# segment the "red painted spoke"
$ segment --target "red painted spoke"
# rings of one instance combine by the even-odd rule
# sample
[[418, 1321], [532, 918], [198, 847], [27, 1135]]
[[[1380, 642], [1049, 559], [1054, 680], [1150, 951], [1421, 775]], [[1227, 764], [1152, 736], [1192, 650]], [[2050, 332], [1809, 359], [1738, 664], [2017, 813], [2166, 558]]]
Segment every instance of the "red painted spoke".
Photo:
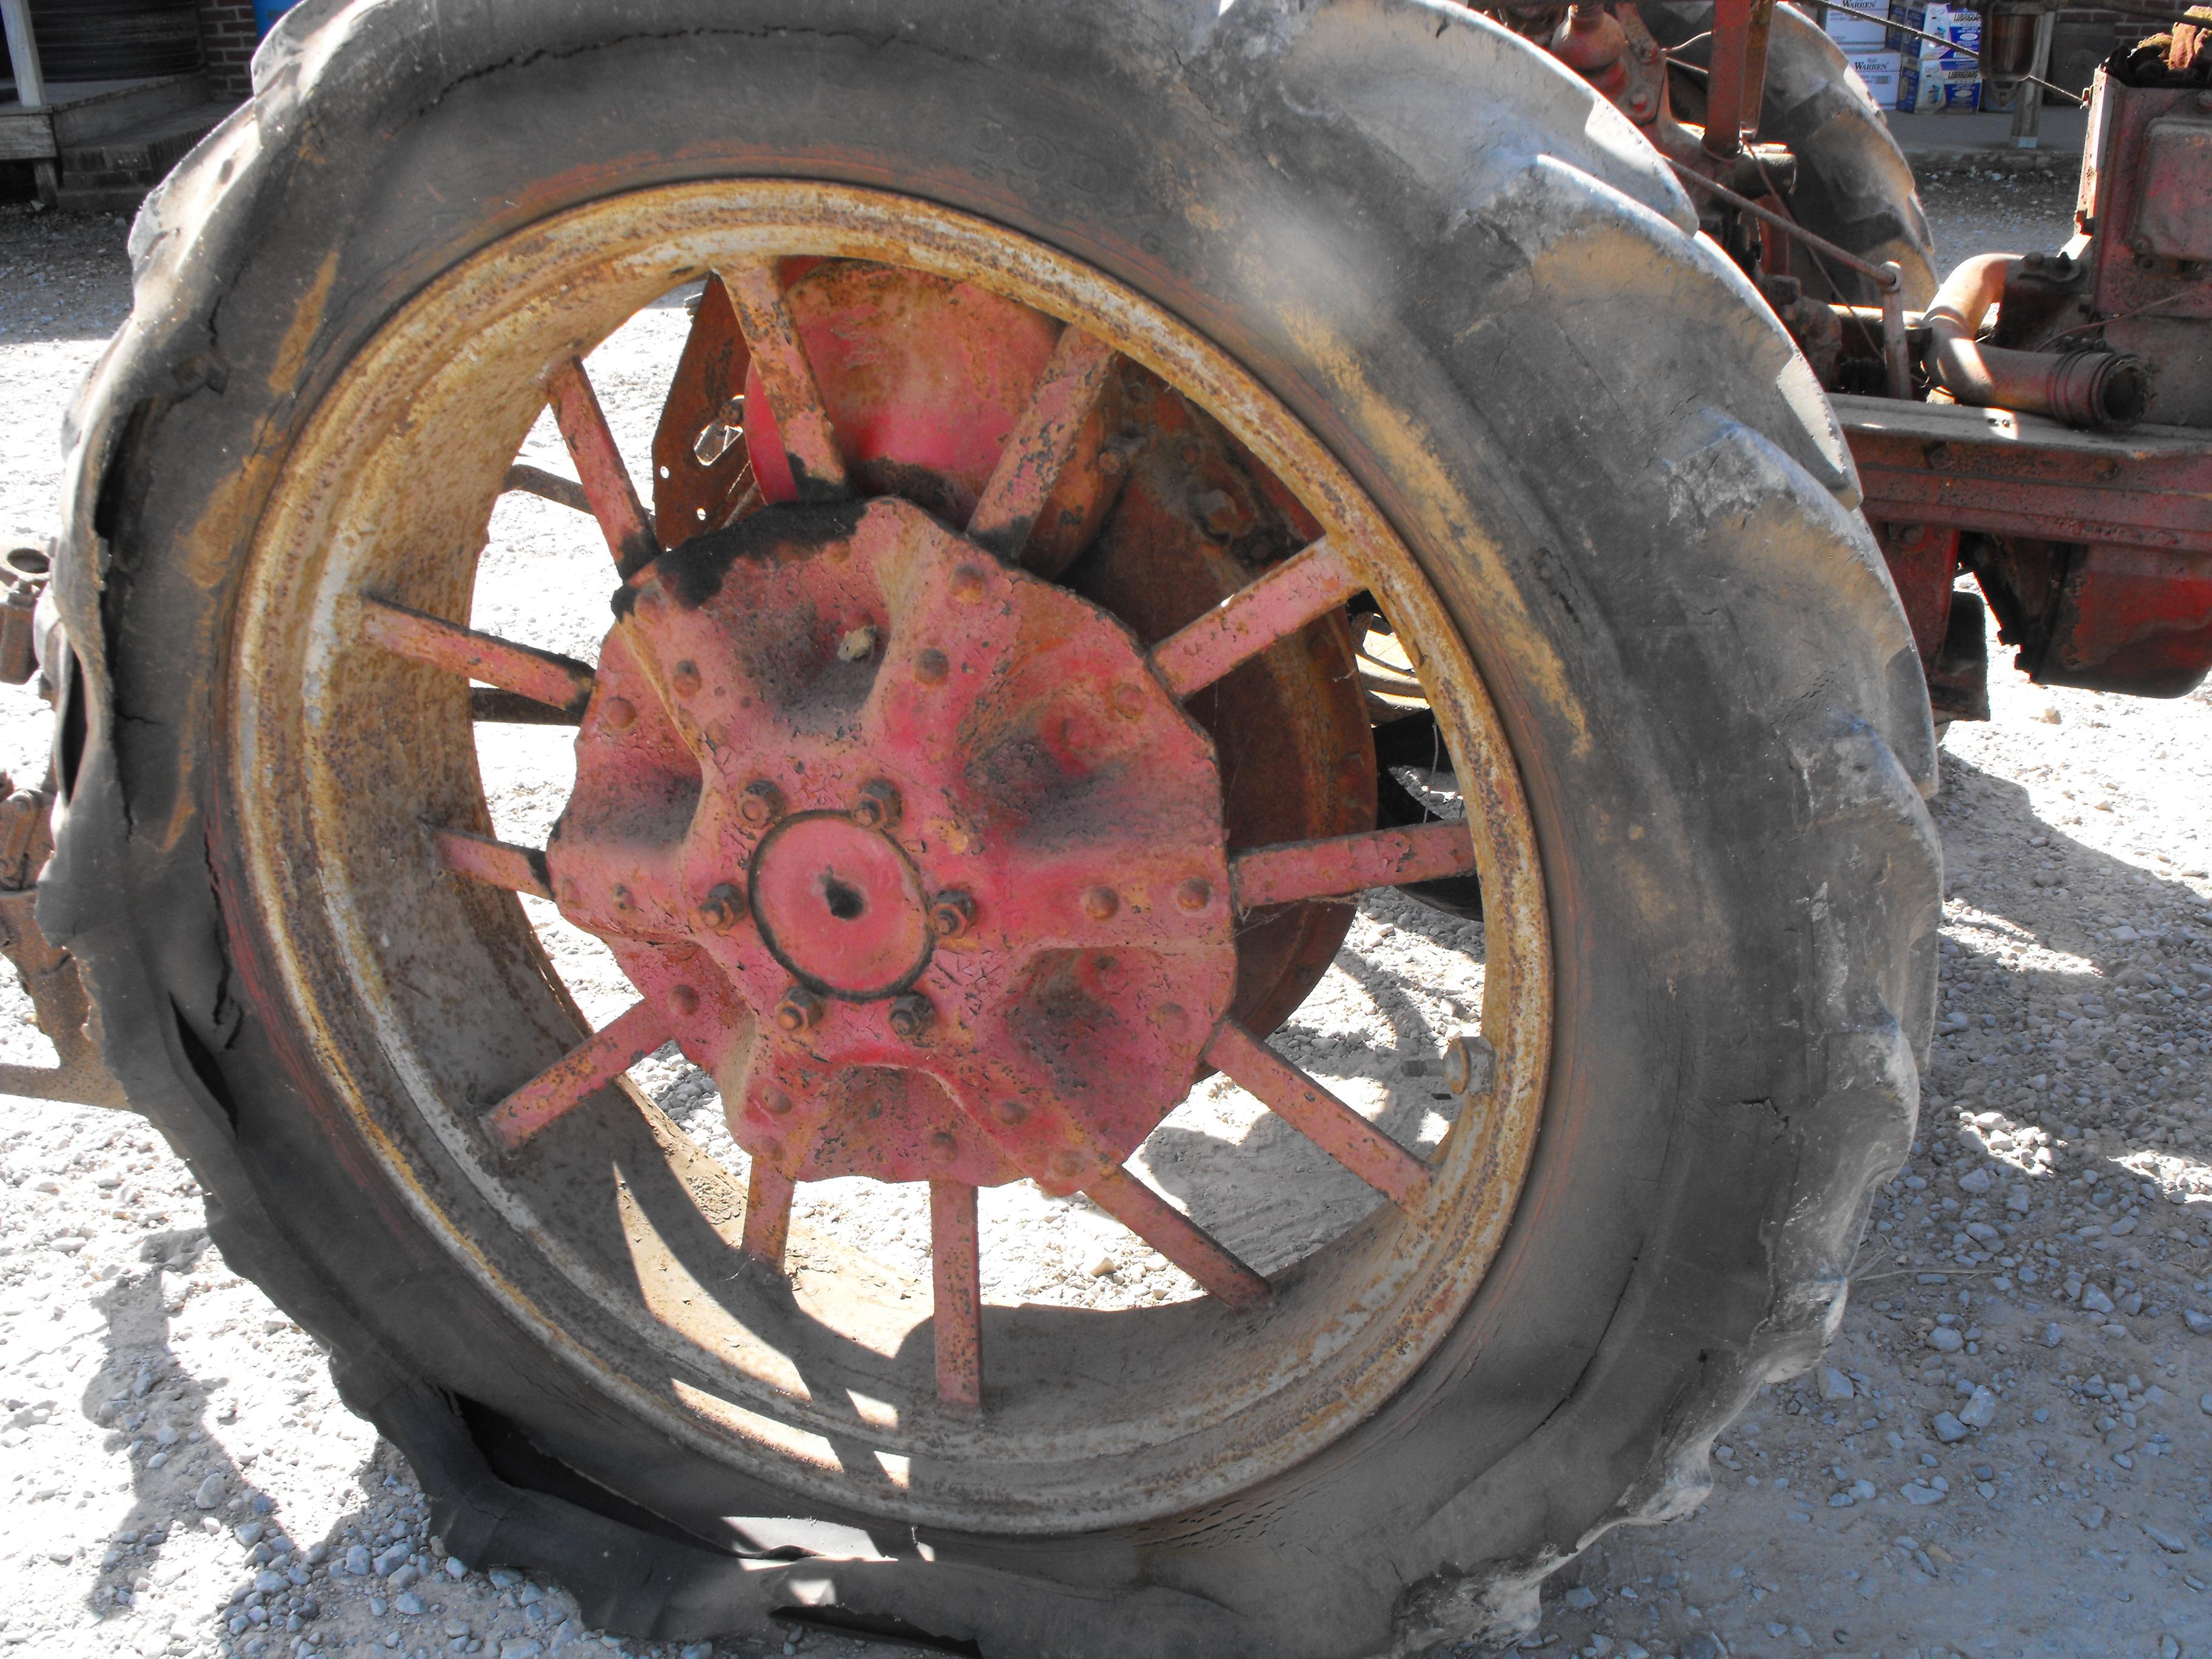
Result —
[[659, 1011], [642, 1000], [509, 1097], [485, 1116], [486, 1130], [504, 1151], [514, 1151], [660, 1046], [668, 1038]]
[[546, 389], [558, 428], [578, 471], [581, 489], [621, 571], [628, 574], [650, 562], [659, 552], [655, 530], [636, 493], [581, 362], [572, 357], [557, 367], [547, 378]]
[[593, 688], [594, 670], [580, 661], [472, 630], [459, 624], [375, 599], [362, 600], [362, 636], [371, 644], [414, 661], [480, 681], [579, 719]]
[[539, 849], [520, 847], [450, 828], [434, 826], [430, 833], [441, 861], [454, 872], [496, 886], [550, 900], [553, 896], [544, 854]]
[[504, 480], [503, 491], [527, 493], [585, 514], [592, 514], [591, 502], [580, 483], [536, 466], [520, 463], [511, 466]]
[[775, 424], [801, 501], [844, 495], [848, 487], [845, 465], [817, 383], [785, 300], [782, 284], [772, 263], [727, 268], [718, 273], [728, 291], [755, 368], [759, 373]]
[[1425, 1197], [1431, 1182], [1426, 1166], [1323, 1087], [1234, 1024], [1226, 1022], [1205, 1054], [1205, 1059], [1358, 1177], [1401, 1208], [1411, 1209]]
[[966, 533], [1006, 563], [1018, 562], [1035, 522], [1072, 454], [1079, 433], [1102, 394], [1118, 354], [1108, 343], [1070, 325], [1063, 331], [1056, 348], [980, 496]]
[[976, 1188], [958, 1182], [933, 1181], [930, 1183], [935, 1364], [939, 1398], [945, 1408], [965, 1415], [981, 1409], [980, 1252]]
[[1085, 1195], [1211, 1294], [1241, 1311], [1265, 1305], [1273, 1293], [1267, 1281], [1127, 1170], [1118, 1170], [1085, 1190]]
[[1434, 879], [1471, 872], [1476, 866], [1471, 836], [1466, 823], [1441, 822], [1334, 838], [1261, 848], [1237, 856], [1231, 866], [1237, 905], [1244, 910], [1316, 897], [1351, 894], [1370, 888]]
[[784, 1265], [795, 1185], [791, 1178], [757, 1156], [751, 1164], [743, 1237], [743, 1249], [765, 1265], [781, 1272]]
[[1364, 585], [1326, 537], [1268, 571], [1159, 644], [1151, 653], [1153, 668], [1172, 695], [1182, 699], [1217, 680], [1249, 659], [1343, 603]]

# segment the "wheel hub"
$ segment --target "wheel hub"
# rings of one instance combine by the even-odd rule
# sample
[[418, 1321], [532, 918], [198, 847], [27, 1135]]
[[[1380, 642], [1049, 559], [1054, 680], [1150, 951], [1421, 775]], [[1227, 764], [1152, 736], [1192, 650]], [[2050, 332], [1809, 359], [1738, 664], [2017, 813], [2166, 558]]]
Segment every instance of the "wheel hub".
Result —
[[794, 1181], [849, 1176], [997, 1184], [1026, 1176], [1063, 1195], [1114, 1171], [1183, 1095], [1234, 992], [1237, 969], [1218, 775], [1212, 744], [1154, 678], [1128, 629], [1085, 599], [998, 562], [908, 502], [887, 497], [860, 506], [774, 508], [665, 556], [625, 587], [579, 739], [577, 788], [546, 854], [563, 915], [605, 939], [690, 1058], [716, 1076], [736, 1140]]

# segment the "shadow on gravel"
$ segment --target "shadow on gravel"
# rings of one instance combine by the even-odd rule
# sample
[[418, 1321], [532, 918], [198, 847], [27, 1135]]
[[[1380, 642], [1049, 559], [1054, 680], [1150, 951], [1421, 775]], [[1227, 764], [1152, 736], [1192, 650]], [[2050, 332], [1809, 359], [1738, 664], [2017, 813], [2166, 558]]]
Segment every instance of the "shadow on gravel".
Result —
[[[1966, 1058], [1965, 1039], [1980, 1030], [1983, 1054], [2015, 1054], [2046, 1081], [2039, 1103], [2064, 1118], [2087, 1113], [2108, 1126], [2142, 1131], [2142, 1149], [2171, 1152], [2186, 1135], [2155, 1121], [2160, 1105], [2203, 1096], [2207, 1081], [2201, 1031], [2212, 978], [2212, 914], [2180, 879], [2163, 880], [2081, 842], [2035, 812], [2024, 787], [1946, 754], [1944, 795], [1936, 816], [1947, 839], [1947, 896], [1962, 907], [1946, 918], [1945, 993], [2003, 990], [2022, 1005], [2011, 1018], [1952, 1020], [1939, 1012], [1936, 1075], [1960, 1100], [1990, 1094], [1990, 1060]], [[2004, 933], [2087, 963], [2087, 972], [2020, 967], [2004, 956]], [[1999, 935], [1996, 949], [1970, 950], [1956, 936], [1972, 928]]]
[[95, 1300], [108, 1326], [103, 1338], [107, 1359], [86, 1388], [82, 1404], [87, 1419], [108, 1430], [106, 1449], [130, 1462], [133, 1503], [112, 1537], [88, 1606], [95, 1617], [113, 1620], [126, 1613], [137, 1580], [162, 1581], [162, 1555], [174, 1532], [196, 1524], [202, 1514], [232, 1508], [237, 1501], [264, 1510], [269, 1506], [223, 1450], [207, 1415], [210, 1395], [230, 1379], [195, 1377], [171, 1351], [164, 1273], [185, 1274], [212, 1246], [204, 1229], [189, 1229], [152, 1234], [139, 1247], [146, 1273], [118, 1275]]

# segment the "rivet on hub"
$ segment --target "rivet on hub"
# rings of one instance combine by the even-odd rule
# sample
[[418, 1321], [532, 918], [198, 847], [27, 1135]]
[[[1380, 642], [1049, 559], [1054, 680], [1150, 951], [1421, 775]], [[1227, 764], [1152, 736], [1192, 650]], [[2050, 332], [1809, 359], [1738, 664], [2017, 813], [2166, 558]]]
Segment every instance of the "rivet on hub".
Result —
[[1010, 1126], [1017, 1125], [1024, 1121], [1028, 1115], [1028, 1109], [1019, 1101], [1006, 1099], [998, 1103], [994, 1109], [994, 1114], [1001, 1123]]
[[935, 1020], [936, 1011], [927, 997], [920, 994], [909, 992], [892, 999], [888, 1013], [888, 1022], [892, 1033], [907, 1042], [920, 1042], [925, 1038]]
[[1085, 890], [1081, 896], [1080, 903], [1084, 915], [1094, 921], [1102, 921], [1110, 919], [1119, 910], [1119, 896], [1110, 887], [1097, 885]]
[[937, 895], [931, 902], [930, 921], [933, 933], [939, 939], [955, 938], [967, 931], [973, 921], [975, 908], [971, 896], [963, 890], [949, 890]]
[[1136, 685], [1124, 682], [1114, 686], [1109, 695], [1109, 701], [1115, 714], [1123, 720], [1134, 720], [1141, 718], [1145, 711], [1145, 699], [1142, 692]]
[[1486, 1095], [1495, 1085], [1496, 1054], [1491, 1044], [1479, 1034], [1469, 1033], [1455, 1036], [1445, 1044], [1442, 1057], [1443, 1082], [1453, 1093], [1469, 1097]]
[[699, 906], [700, 919], [714, 932], [726, 932], [735, 926], [744, 912], [745, 902], [742, 891], [732, 884], [724, 883], [711, 888]]
[[609, 730], [619, 732], [628, 729], [636, 720], [635, 706], [627, 699], [617, 696], [607, 699], [601, 710], [601, 723]]
[[934, 648], [927, 648], [917, 653], [915, 662], [915, 677], [924, 684], [937, 684], [944, 680], [949, 670], [949, 660], [944, 652]]
[[744, 823], [757, 828], [764, 827], [784, 815], [785, 798], [778, 785], [766, 779], [757, 779], [747, 784], [738, 800], [739, 816]]
[[1081, 1155], [1071, 1151], [1063, 1151], [1054, 1155], [1050, 1160], [1050, 1166], [1054, 1175], [1061, 1179], [1073, 1180], [1080, 1175], [1085, 1167], [1085, 1161]]
[[850, 815], [854, 822], [866, 829], [889, 830], [898, 823], [902, 814], [902, 804], [897, 790], [889, 781], [876, 779], [864, 785]]
[[789, 1094], [780, 1089], [769, 1089], [763, 1097], [761, 1103], [764, 1110], [775, 1116], [787, 1116], [793, 1109], [793, 1103]]
[[955, 568], [951, 580], [951, 590], [953, 597], [960, 602], [971, 604], [979, 602], [984, 598], [987, 586], [984, 573], [975, 565], [963, 564]]
[[699, 672], [695, 664], [686, 659], [677, 664], [671, 676], [671, 688], [678, 697], [688, 699], [696, 695], [702, 684]]
[[826, 1006], [821, 998], [805, 987], [794, 985], [787, 992], [776, 1008], [775, 1018], [778, 1028], [788, 1034], [796, 1035], [811, 1029], [821, 1020], [826, 1012]]
[[670, 1007], [680, 1017], [689, 1017], [696, 1012], [699, 1003], [698, 994], [694, 988], [687, 984], [678, 984], [670, 990], [668, 998]]
[[1182, 909], [1190, 912], [1203, 910], [1212, 902], [1212, 891], [1210, 884], [1203, 878], [1191, 878], [1179, 884], [1175, 891], [1176, 902]]
[[957, 1137], [950, 1131], [939, 1130], [933, 1133], [930, 1139], [930, 1148], [933, 1157], [941, 1163], [951, 1163], [957, 1156], [958, 1147]]

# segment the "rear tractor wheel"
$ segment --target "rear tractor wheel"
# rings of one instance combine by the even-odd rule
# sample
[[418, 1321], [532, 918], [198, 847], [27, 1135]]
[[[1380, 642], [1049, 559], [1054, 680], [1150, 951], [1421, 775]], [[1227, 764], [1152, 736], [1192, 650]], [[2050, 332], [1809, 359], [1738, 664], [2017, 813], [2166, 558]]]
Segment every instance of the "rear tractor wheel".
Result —
[[[649, 39], [599, 8], [422, 3], [295, 13], [261, 59], [262, 93], [150, 205], [138, 310], [88, 400], [58, 593], [76, 658], [60, 755], [67, 807], [41, 915], [84, 965], [118, 1073], [210, 1187], [220, 1247], [332, 1348], [341, 1387], [414, 1461], [448, 1550], [566, 1583], [596, 1626], [659, 1638], [761, 1632], [774, 1617], [976, 1644], [988, 1655], [1342, 1655], [1425, 1646], [1527, 1620], [1540, 1576], [1614, 1522], [1676, 1513], [1702, 1492], [1710, 1439], [1759, 1383], [1809, 1363], [1836, 1315], [1866, 1195], [1909, 1140], [1936, 919], [1929, 725], [1910, 639], [1805, 368], [1617, 118], [1495, 26], [1422, 8], [886, 7], [672, 3]], [[1396, 143], [1409, 100], [1516, 141]]]

